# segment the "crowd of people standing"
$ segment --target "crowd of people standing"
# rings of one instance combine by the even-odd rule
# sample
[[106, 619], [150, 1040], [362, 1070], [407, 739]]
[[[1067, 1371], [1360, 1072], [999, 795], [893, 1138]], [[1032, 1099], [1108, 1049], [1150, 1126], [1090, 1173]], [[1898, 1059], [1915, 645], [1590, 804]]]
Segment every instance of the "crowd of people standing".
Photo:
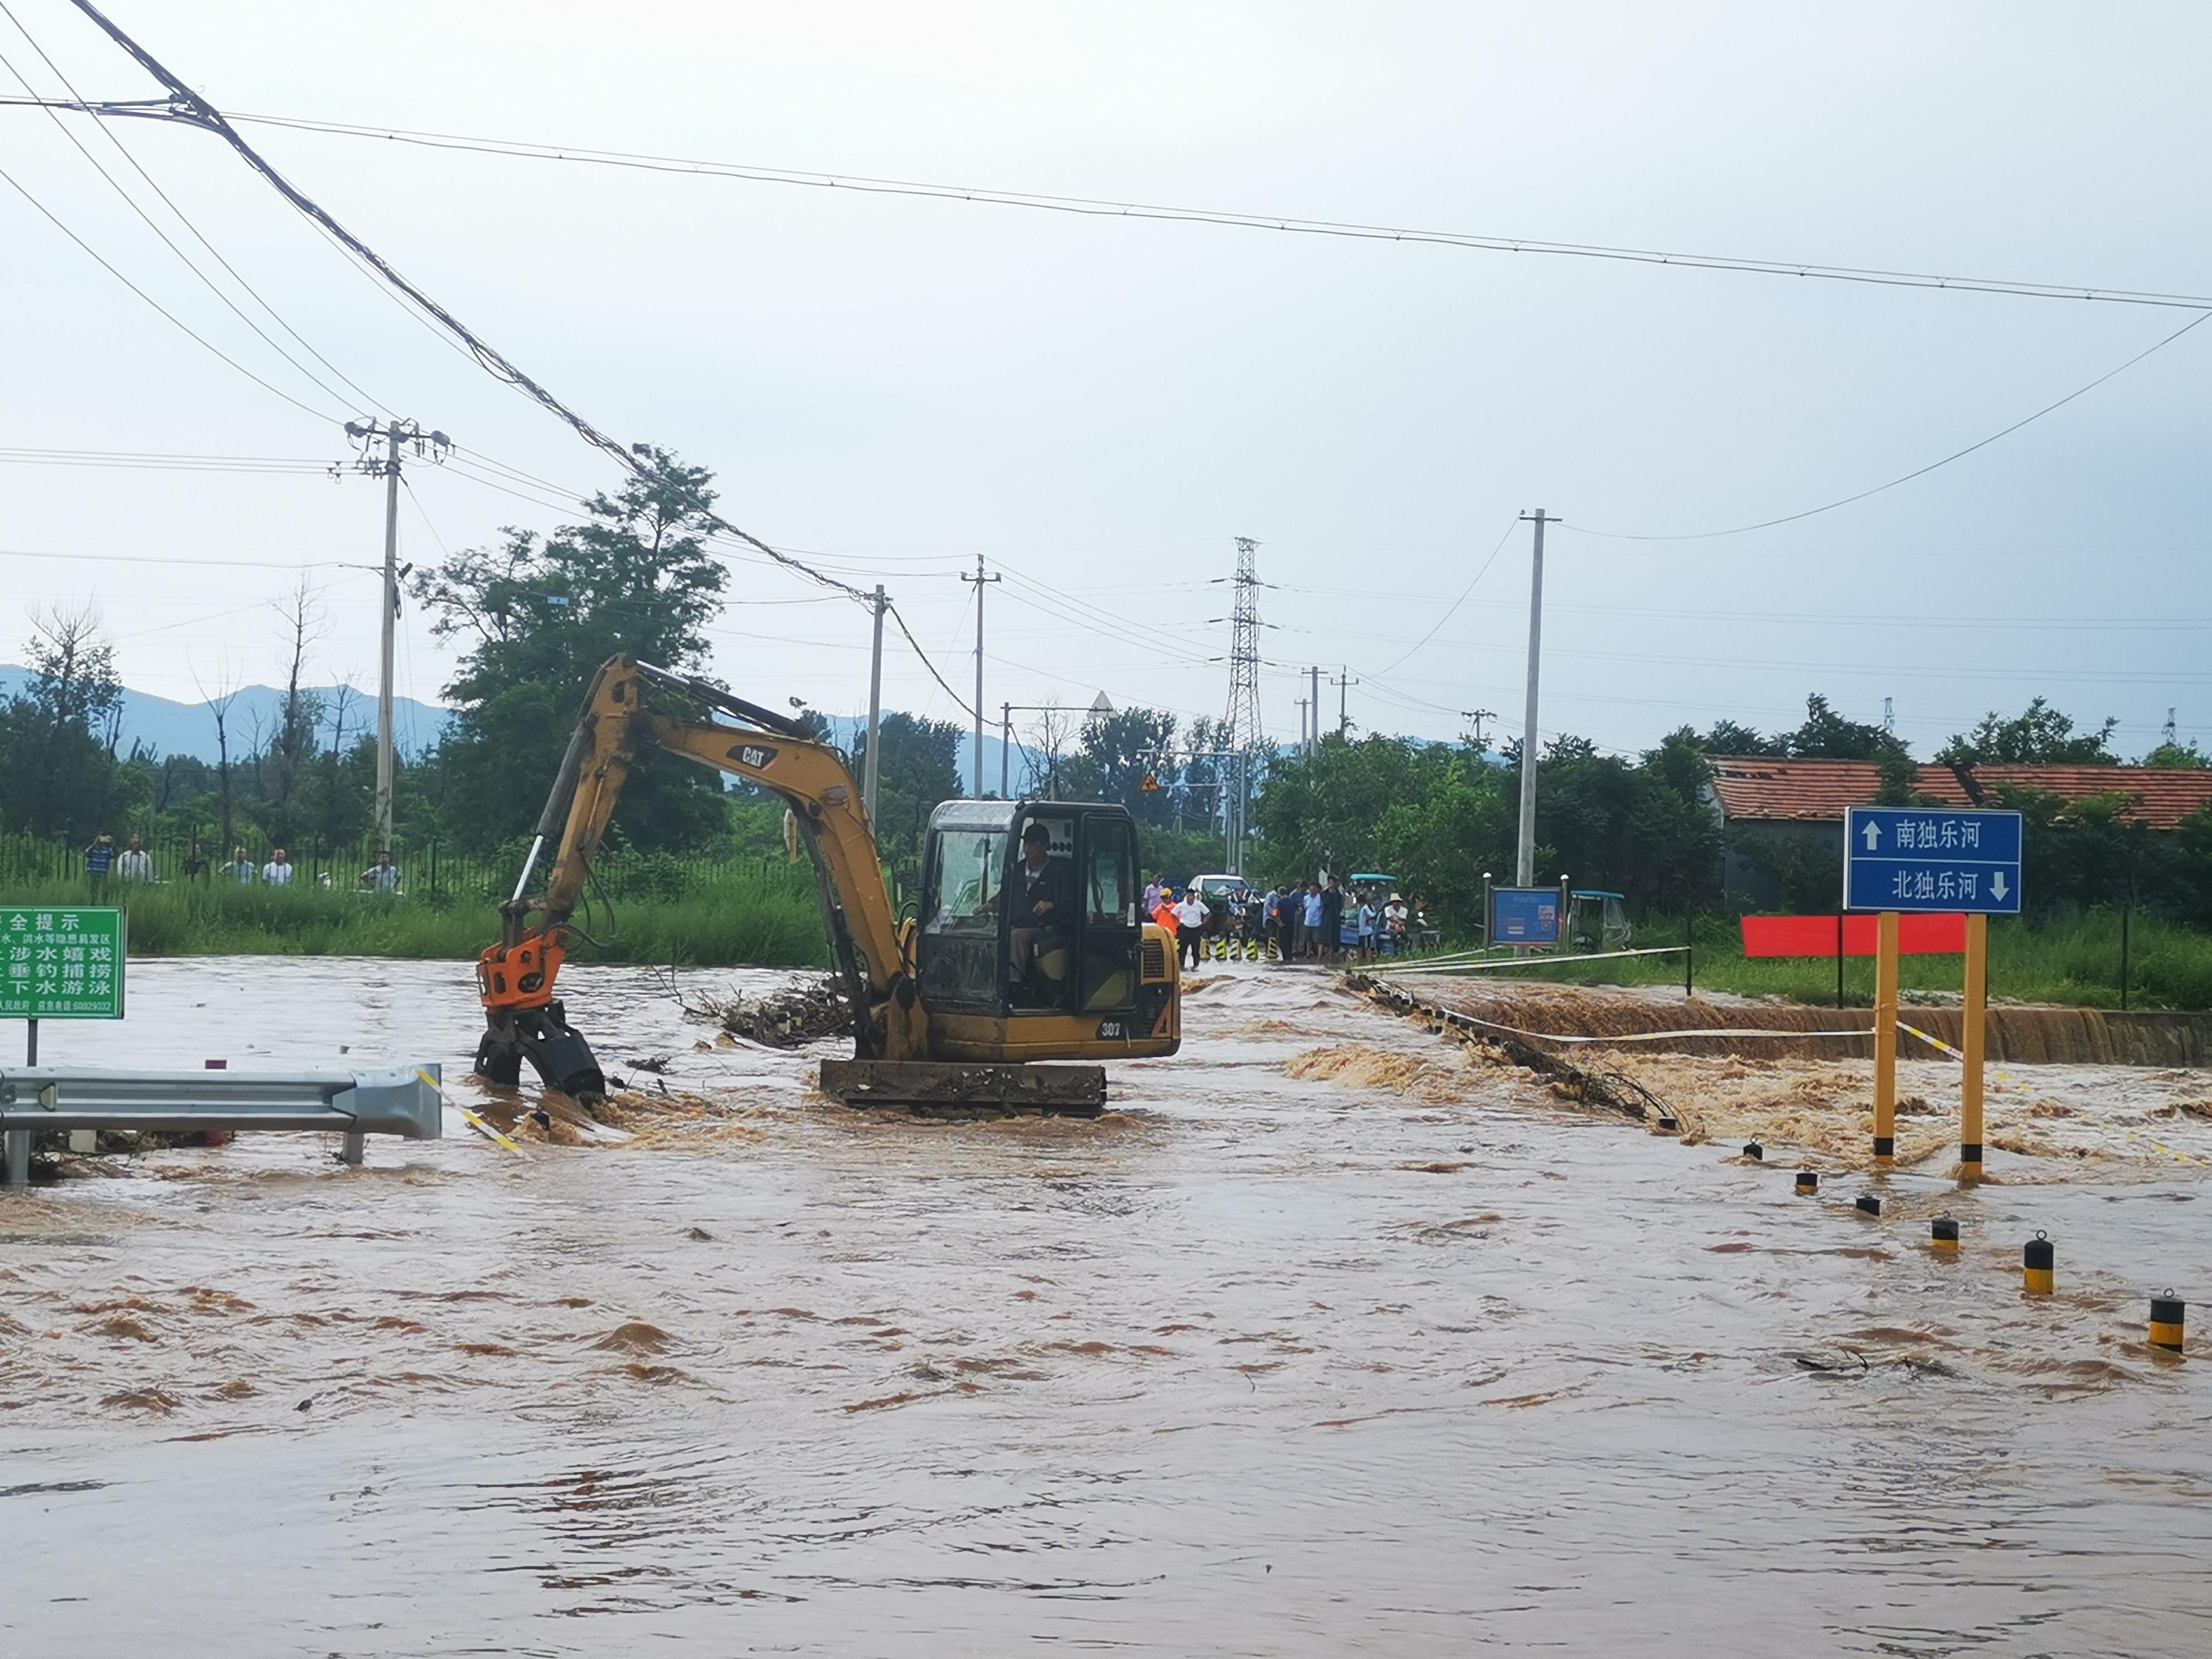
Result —
[[[268, 860], [257, 865], [244, 846], [235, 847], [228, 861], [212, 865], [197, 841], [177, 866], [177, 876], [186, 882], [215, 882], [235, 885], [291, 886], [298, 872], [284, 847], [274, 847]], [[153, 856], [144, 847], [142, 837], [132, 836], [125, 849], [117, 850], [111, 835], [96, 835], [84, 851], [86, 878], [97, 890], [111, 883], [152, 883], [161, 879]], [[400, 872], [388, 852], [383, 852], [359, 875], [359, 887], [368, 892], [396, 896], [401, 890]], [[328, 872], [318, 876], [317, 884], [326, 890], [334, 884]]]
[[1349, 886], [1334, 875], [1318, 880], [1279, 883], [1271, 888], [1238, 887], [1208, 896], [1192, 883], [1181, 890], [1155, 875], [1145, 890], [1145, 914], [1173, 933], [1182, 961], [1194, 966], [1206, 939], [1257, 951], [1262, 945], [1269, 960], [1336, 964], [1401, 954], [1415, 947], [1427, 925], [1419, 894], [1410, 904], [1400, 892], [1375, 884]]

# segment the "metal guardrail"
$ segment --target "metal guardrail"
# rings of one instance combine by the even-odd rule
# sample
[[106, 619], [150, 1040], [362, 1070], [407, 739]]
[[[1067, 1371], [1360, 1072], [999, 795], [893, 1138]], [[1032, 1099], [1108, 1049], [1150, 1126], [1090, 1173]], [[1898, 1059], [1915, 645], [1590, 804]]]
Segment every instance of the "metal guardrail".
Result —
[[223, 1071], [134, 1072], [69, 1066], [0, 1068], [0, 1143], [4, 1145], [5, 1180], [18, 1186], [27, 1182], [33, 1136], [41, 1131], [149, 1130], [172, 1132], [280, 1130], [336, 1132], [344, 1136], [341, 1157], [349, 1165], [362, 1163], [367, 1134], [381, 1133], [418, 1140], [441, 1137], [441, 1067], [435, 1062], [338, 1073], [261, 1073]]

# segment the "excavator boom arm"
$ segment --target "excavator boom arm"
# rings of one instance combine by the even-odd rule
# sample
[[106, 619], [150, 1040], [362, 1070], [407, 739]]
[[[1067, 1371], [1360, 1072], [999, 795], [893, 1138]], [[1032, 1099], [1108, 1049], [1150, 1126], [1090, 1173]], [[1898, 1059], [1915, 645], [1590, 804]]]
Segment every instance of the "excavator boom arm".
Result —
[[[825, 925], [854, 1004], [856, 1046], [864, 1057], [916, 1058], [927, 1053], [926, 1018], [915, 992], [914, 931], [897, 923], [861, 796], [841, 757], [792, 721], [697, 681], [622, 657], [605, 664], [594, 678], [513, 896], [502, 906], [503, 942], [485, 953], [478, 975], [490, 1026], [479, 1056], [478, 1071], [508, 1081], [526, 1053], [547, 1071], [536, 1049], [569, 1044], [555, 1069], [599, 1091], [586, 1045], [569, 1030], [553, 994], [567, 925], [583, 896], [590, 870], [630, 771], [656, 750], [754, 781], [784, 800], [795, 816], [817, 872]], [[655, 683], [745, 721], [744, 726], [678, 719], [645, 708], [641, 693]], [[543, 893], [533, 899], [526, 890], [547, 843], [556, 847]]]

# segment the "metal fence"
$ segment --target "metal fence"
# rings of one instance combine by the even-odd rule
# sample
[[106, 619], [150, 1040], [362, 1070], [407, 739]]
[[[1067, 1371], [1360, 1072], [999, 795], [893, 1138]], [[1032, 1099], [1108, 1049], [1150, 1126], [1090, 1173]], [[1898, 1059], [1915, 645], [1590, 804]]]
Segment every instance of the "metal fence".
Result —
[[[598, 878], [619, 895], [672, 896], [736, 878], [769, 878], [787, 866], [782, 857], [643, 854], [609, 851], [595, 861]], [[505, 898], [519, 872], [520, 859], [465, 853], [434, 838], [414, 846], [395, 842], [392, 853], [404, 892], [427, 897]], [[0, 891], [88, 882], [87, 848], [27, 835], [0, 836]], [[375, 861], [372, 846], [331, 848], [287, 845], [288, 860], [296, 871], [291, 884], [307, 890], [362, 890], [368, 887], [363, 874]], [[233, 849], [185, 838], [160, 837], [144, 843], [155, 883], [222, 880]], [[246, 851], [258, 884], [274, 848], [247, 843]], [[130, 846], [128, 836], [114, 842], [118, 859]]]

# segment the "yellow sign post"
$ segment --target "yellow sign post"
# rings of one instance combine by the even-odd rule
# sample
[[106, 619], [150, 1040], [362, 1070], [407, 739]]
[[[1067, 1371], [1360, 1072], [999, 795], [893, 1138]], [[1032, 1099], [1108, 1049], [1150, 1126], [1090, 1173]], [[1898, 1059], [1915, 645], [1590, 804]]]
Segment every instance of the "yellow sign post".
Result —
[[1977, 913], [1966, 917], [1966, 949], [1962, 1018], [1962, 1066], [1960, 1177], [1961, 1183], [1978, 1182], [1984, 1171], [1984, 1079], [1986, 1024], [1988, 915]]
[[1899, 913], [1882, 910], [1878, 915], [1876, 1008], [1875, 1012], [1873, 1153], [1878, 1168], [1893, 1164], [1899, 982]]

